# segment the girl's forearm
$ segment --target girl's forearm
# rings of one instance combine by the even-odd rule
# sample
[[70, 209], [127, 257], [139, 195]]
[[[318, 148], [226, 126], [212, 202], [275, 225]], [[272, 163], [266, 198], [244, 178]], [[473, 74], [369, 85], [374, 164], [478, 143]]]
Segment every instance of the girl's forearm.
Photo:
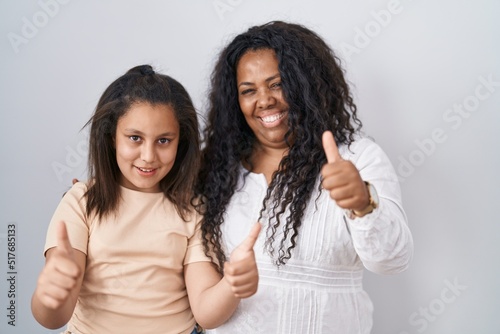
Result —
[[203, 327], [208, 329], [215, 328], [221, 325], [231, 317], [239, 303], [240, 299], [235, 297], [230, 285], [224, 277], [218, 283], [202, 292], [199, 297], [198, 304], [195, 311], [193, 307], [193, 312], [198, 323]]
[[72, 301], [72, 298], [70, 298], [62, 305], [58, 308], [54, 309], [48, 307], [42, 303], [38, 296], [37, 291], [34, 292], [31, 302], [31, 306], [32, 314], [39, 324], [46, 328], [51, 329], [57, 329], [63, 326], [68, 322], [72, 315], [75, 307], [76, 303]]

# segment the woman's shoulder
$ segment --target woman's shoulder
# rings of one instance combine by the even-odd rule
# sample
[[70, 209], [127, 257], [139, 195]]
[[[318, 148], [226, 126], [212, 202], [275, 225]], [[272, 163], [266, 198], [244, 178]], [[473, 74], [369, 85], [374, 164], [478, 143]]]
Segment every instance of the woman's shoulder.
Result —
[[367, 153], [372, 154], [378, 154], [382, 153], [382, 149], [378, 143], [376, 143], [374, 139], [366, 135], [362, 134], [356, 134], [353, 141], [349, 144], [344, 144], [339, 146], [339, 152], [344, 159], [349, 159], [354, 158]]

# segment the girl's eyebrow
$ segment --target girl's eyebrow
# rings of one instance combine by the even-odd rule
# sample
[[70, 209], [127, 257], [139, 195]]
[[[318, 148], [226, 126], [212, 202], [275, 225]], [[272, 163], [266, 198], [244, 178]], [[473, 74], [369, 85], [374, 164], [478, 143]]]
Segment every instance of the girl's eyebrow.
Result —
[[[136, 129], [130, 128], [125, 129], [123, 130], [129, 134], [134, 134], [143, 136], [146, 134], [141, 131]], [[178, 133], [174, 132], [164, 132], [166, 133], [159, 134], [158, 137], [165, 136], [174, 136]]]
[[[278, 73], [274, 75], [266, 79], [265, 78], [265, 82], [269, 82], [275, 79], [280, 77], [280, 74]], [[242, 82], [238, 84], [238, 88], [239, 87], [243, 85], [254, 85], [254, 83], [250, 82]]]

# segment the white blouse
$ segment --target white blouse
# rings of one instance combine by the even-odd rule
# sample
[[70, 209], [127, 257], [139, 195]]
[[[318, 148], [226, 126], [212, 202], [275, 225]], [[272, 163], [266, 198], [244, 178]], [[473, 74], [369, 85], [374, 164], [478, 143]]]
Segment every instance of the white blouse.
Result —
[[[278, 333], [289, 334], [322, 333], [359, 334], [371, 333], [373, 305], [362, 285], [363, 272], [364, 268], [376, 273], [391, 274], [402, 272], [407, 268], [413, 253], [413, 241], [402, 206], [400, 189], [396, 173], [387, 156], [377, 144], [366, 138], [361, 138], [352, 144], [349, 149], [345, 146], [339, 147], [340, 156], [353, 162], [360, 172], [361, 177], [375, 186], [381, 203], [377, 209], [361, 218], [349, 219], [346, 211], [337, 206], [326, 191], [321, 191], [318, 198], [319, 177], [300, 228], [296, 246], [292, 251], [292, 256], [285, 265], [278, 268], [264, 247], [267, 222], [263, 221], [263, 229], [254, 248], [260, 276], [258, 291], [254, 296], [242, 300], [236, 311], [227, 323], [207, 333], [217, 334], [232, 333]], [[228, 256], [234, 248], [242, 242], [251, 227], [257, 220], [268, 187], [264, 175], [251, 173], [243, 180], [245, 171], [242, 167], [239, 187], [229, 203], [222, 229], [225, 250]], [[281, 242], [282, 234], [277, 233], [276, 242]]]

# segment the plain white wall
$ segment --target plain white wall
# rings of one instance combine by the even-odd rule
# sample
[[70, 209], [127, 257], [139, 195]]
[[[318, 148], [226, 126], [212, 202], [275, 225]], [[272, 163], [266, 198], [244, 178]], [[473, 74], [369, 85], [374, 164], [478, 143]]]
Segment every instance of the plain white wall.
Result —
[[[80, 131], [92, 113], [98, 98], [108, 84], [132, 66], [147, 63], [179, 80], [189, 90], [200, 113], [204, 113], [208, 77], [216, 54], [226, 41], [249, 26], [275, 19], [295, 21], [306, 25], [322, 35], [343, 59], [367, 133], [380, 143], [391, 159], [401, 179], [404, 202], [415, 241], [415, 255], [410, 270], [397, 276], [366, 274], [365, 285], [375, 304], [374, 334], [454, 333], [500, 333], [499, 240], [500, 230], [498, 216], [500, 158], [498, 133], [500, 122], [500, 29], [499, 25], [500, 3], [494, 0], [466, 1], [393, 0], [361, 1], [267, 1], [263, 0], [117, 1], [40, 0], [36, 1], [0, 1], [0, 128], [2, 160], [0, 167], [0, 333], [53, 333], [39, 326], [30, 315], [30, 299], [44, 261], [42, 252], [47, 224], [64, 191], [70, 186], [72, 177], [86, 178], [86, 131]], [[8, 267], [9, 224], [16, 226], [15, 267]], [[8, 324], [10, 313], [11, 302], [15, 302], [15, 327]], [[8, 293], [15, 290], [15, 299]]]

